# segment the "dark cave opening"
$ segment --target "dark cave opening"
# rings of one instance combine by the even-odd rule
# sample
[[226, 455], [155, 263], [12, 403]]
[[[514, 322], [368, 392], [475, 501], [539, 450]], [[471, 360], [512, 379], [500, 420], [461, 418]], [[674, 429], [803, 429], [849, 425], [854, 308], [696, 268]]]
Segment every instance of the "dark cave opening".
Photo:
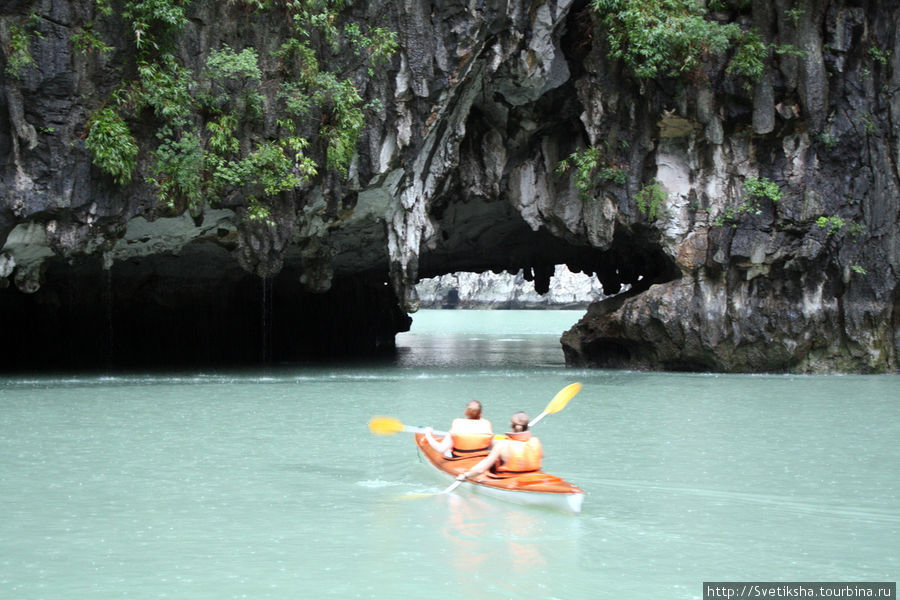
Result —
[[[4, 344], [0, 345], [0, 369], [4, 371], [218, 367], [303, 364], [332, 360], [395, 356], [395, 334], [409, 330], [411, 318], [401, 309], [386, 266], [359, 272], [337, 272], [326, 293], [311, 293], [301, 285], [302, 270], [291, 259], [277, 276], [265, 280], [241, 270], [230, 251], [212, 240], [198, 240], [183, 247], [179, 254], [158, 254], [119, 260], [106, 270], [99, 256], [66, 259], [54, 256], [42, 264], [41, 287], [28, 295], [13, 285], [0, 289], [0, 314], [4, 314]], [[642, 233], [618, 229], [611, 247], [600, 250], [541, 228], [533, 230], [508, 202], [472, 198], [448, 203], [437, 211], [435, 245], [422, 249], [417, 270], [421, 279], [461, 271], [523, 273], [540, 294], [547, 290], [556, 265], [565, 264], [571, 272], [595, 276], [608, 296], [626, 289], [630, 295], [679, 276], [672, 259]]]
[[395, 295], [383, 277], [369, 273], [335, 279], [329, 293], [312, 294], [302, 289], [297, 271], [287, 267], [277, 276], [266, 281], [233, 268], [215, 279], [203, 277], [203, 269], [190, 270], [190, 258], [162, 255], [122, 262], [105, 271], [99, 259], [83, 260], [71, 265], [59, 259], [47, 262], [43, 286], [34, 294], [24, 294], [12, 287], [0, 290], [0, 312], [17, 317], [4, 322], [4, 344], [0, 345], [0, 371], [42, 370], [219, 367], [284, 364], [393, 353], [395, 333], [408, 330], [411, 319], [399, 309]]

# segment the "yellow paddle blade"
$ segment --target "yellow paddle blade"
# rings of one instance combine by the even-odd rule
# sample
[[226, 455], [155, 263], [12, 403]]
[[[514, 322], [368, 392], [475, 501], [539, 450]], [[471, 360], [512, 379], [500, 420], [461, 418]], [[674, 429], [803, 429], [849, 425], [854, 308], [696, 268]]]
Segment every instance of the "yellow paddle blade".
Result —
[[578, 394], [582, 387], [581, 383], [576, 382], [569, 385], [560, 390], [550, 402], [543, 412], [547, 414], [552, 414], [562, 410], [574, 396]]
[[399, 432], [404, 431], [405, 426], [402, 422], [395, 418], [383, 416], [375, 416], [370, 420], [368, 425], [371, 432], [377, 435], [392, 435]]

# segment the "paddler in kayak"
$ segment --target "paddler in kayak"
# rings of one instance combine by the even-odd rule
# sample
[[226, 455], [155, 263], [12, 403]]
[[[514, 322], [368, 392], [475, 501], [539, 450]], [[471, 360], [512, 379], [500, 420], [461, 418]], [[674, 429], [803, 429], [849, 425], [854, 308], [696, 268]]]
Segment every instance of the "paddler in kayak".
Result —
[[506, 438], [495, 442], [488, 456], [469, 470], [457, 476], [457, 480], [464, 480], [478, 475], [490, 469], [493, 474], [502, 477], [540, 470], [543, 453], [541, 441], [528, 430], [530, 420], [527, 414], [523, 412], [518, 412], [511, 417], [511, 429]]
[[490, 421], [481, 417], [482, 405], [478, 400], [472, 400], [465, 406], [465, 418], [454, 419], [448, 434], [439, 441], [434, 438], [430, 427], [425, 429], [425, 438], [434, 450], [446, 456], [458, 458], [484, 456], [488, 455], [493, 439], [493, 429]]

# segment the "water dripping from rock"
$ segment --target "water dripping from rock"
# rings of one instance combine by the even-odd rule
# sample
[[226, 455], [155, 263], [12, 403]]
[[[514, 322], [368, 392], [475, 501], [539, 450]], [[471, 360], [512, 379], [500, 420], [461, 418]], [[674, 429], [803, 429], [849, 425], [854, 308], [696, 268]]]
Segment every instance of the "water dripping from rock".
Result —
[[114, 346], [115, 334], [113, 314], [114, 299], [113, 295], [112, 276], [112, 264], [108, 266], [104, 265], [103, 272], [103, 302], [105, 314], [105, 324], [106, 328], [105, 343], [105, 362], [107, 369], [112, 369], [114, 365]]
[[272, 334], [272, 279], [264, 276], [261, 280], [261, 347], [260, 358], [262, 364], [268, 364], [271, 360]]

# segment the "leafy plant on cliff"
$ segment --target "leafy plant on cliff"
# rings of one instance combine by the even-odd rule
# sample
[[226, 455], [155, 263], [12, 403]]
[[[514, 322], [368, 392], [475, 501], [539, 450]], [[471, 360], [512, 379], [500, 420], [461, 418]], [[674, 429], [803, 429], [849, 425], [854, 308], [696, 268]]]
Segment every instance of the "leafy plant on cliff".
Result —
[[834, 215], [827, 216], [823, 215], [817, 218], [816, 223], [818, 227], [825, 229], [828, 236], [833, 236], [845, 231], [854, 239], [866, 233], [866, 226], [859, 223], [853, 222], [848, 222], [841, 217]]
[[817, 136], [817, 140], [829, 151], [833, 150], [837, 146], [838, 142], [838, 138], [834, 134], [830, 132], [822, 132]]
[[748, 31], [742, 35], [734, 55], [726, 70], [727, 74], [742, 76], [752, 81], [758, 81], [764, 73], [765, 65], [765, 59], [768, 55], [769, 47], [761, 38], [756, 31]]
[[112, 176], [115, 181], [120, 185], [128, 183], [131, 179], [135, 166], [138, 153], [138, 147], [136, 141], [122, 117], [111, 108], [105, 107], [96, 112], [89, 123], [88, 133], [85, 144], [92, 157], [93, 162], [101, 169]]
[[573, 153], [559, 163], [556, 170], [558, 174], [565, 174], [572, 168], [575, 187], [580, 190], [581, 200], [586, 200], [591, 197], [596, 186], [605, 182], [613, 182], [621, 185], [627, 181], [627, 174], [623, 168], [610, 161], [607, 148], [589, 147]]
[[31, 46], [33, 37], [40, 39], [44, 37], [36, 30], [40, 19], [36, 14], [32, 14], [26, 19], [14, 21], [9, 27], [9, 39], [5, 53], [7, 61], [5, 72], [8, 76], [20, 79], [25, 69], [37, 66], [31, 51]]
[[180, 64], [177, 58], [168, 52], [154, 57], [146, 57], [140, 60], [137, 67], [138, 79], [122, 87], [116, 95], [120, 102], [121, 110], [137, 119], [145, 109], [150, 109], [158, 120], [156, 135], [158, 146], [153, 153], [148, 180], [155, 188], [160, 202], [171, 209], [186, 207], [194, 212], [202, 204], [203, 192], [202, 184], [204, 163], [201, 136], [193, 117], [198, 105], [194, 95], [197, 86], [190, 70]]
[[314, 96], [315, 101], [323, 108], [323, 122], [319, 134], [327, 143], [327, 166], [346, 176], [349, 164], [355, 152], [356, 144], [364, 122], [364, 114], [362, 110], [362, 99], [352, 81], [346, 79], [341, 80], [328, 73], [322, 73], [316, 80], [320, 87]]
[[260, 115], [263, 97], [259, 89], [262, 77], [255, 49], [246, 49], [238, 53], [227, 47], [211, 53], [206, 65], [212, 91], [208, 106], [218, 117], [206, 124], [209, 137], [206, 155], [206, 163], [211, 174], [210, 191], [214, 197], [233, 191], [240, 191], [248, 198], [248, 216], [254, 220], [268, 220], [270, 214], [264, 200], [297, 187], [317, 173], [314, 162], [303, 153], [309, 142], [297, 136], [287, 136], [274, 140], [265, 140], [249, 144], [249, 151], [242, 152], [240, 142], [236, 136], [239, 123], [246, 123]]
[[887, 66], [891, 54], [890, 50], [886, 51], [875, 45], [871, 45], [868, 51], [869, 56], [877, 63], [883, 66]]
[[736, 206], [727, 207], [714, 219], [713, 224], [717, 226], [729, 225], [733, 227], [737, 226], [741, 216], [745, 214], [758, 215], [762, 213], [762, 202], [766, 200], [776, 205], [781, 199], [781, 191], [776, 183], [766, 178], [747, 177], [743, 185], [743, 201]]
[[761, 79], [765, 71], [765, 62], [771, 52], [780, 55], [788, 54], [797, 56], [804, 55], [803, 51], [798, 50], [792, 45], [788, 44], [778, 45], [765, 43], [756, 30], [750, 30], [742, 33], [738, 40], [734, 54], [725, 70], [727, 74], [746, 78], [750, 82], [756, 82]]
[[752, 0], [708, 0], [709, 10], [718, 11], [731, 10], [733, 7], [739, 10], [743, 10], [751, 7]]
[[[866, 226], [860, 223], [853, 221], [849, 221], [837, 215], [821, 215], [816, 220], [816, 225], [826, 231], [826, 241], [831, 240], [839, 240], [845, 232], [854, 241], [867, 232]], [[861, 266], [855, 264], [850, 266], [850, 270], [860, 275], [867, 275], [867, 270]], [[845, 239], [837, 243], [843, 243]]]
[[821, 228], [826, 229], [829, 236], [837, 233], [844, 227], [844, 221], [842, 218], [835, 216], [821, 216], [817, 218], [816, 224]]
[[749, 203], [758, 211], [758, 203], [760, 200], [767, 199], [774, 203], [780, 202], [781, 198], [781, 193], [780, 189], [776, 183], [766, 178], [749, 177], [745, 179], [743, 187]]
[[123, 89], [122, 99], [126, 107], [136, 115], [146, 108], [150, 108], [161, 122], [169, 126], [182, 127], [189, 119], [197, 106], [194, 96], [195, 83], [191, 71], [180, 64], [174, 55], [167, 53], [153, 59], [143, 59], [138, 62], [138, 80]]
[[698, 70], [707, 54], [722, 55], [730, 49], [734, 41], [740, 38], [742, 30], [735, 24], [722, 24], [706, 19], [707, 10], [703, 4], [692, 0], [592, 0], [591, 5], [603, 22], [612, 56], [623, 60], [634, 72], [637, 77], [642, 79], [689, 74]]
[[695, 0], [591, 0], [591, 5], [605, 26], [607, 39], [613, 57], [623, 60], [639, 79], [691, 76], [699, 72], [709, 56], [723, 56], [734, 49], [726, 71], [730, 75], [743, 77], [752, 82], [758, 81], [764, 73], [766, 59], [771, 52], [800, 54], [793, 46], [767, 44], [755, 30], [744, 31], [735, 23], [723, 24], [708, 18], [708, 10], [703, 3]]
[[[346, 177], [365, 118], [365, 106], [353, 80], [330, 71], [323, 70], [314, 46], [315, 32], [335, 51], [340, 47], [341, 33], [337, 25], [337, 13], [349, 3], [343, 0], [291, 0], [287, 6], [292, 15], [294, 35], [283, 43], [275, 53], [285, 77], [281, 84], [278, 96], [283, 102], [288, 119], [282, 121], [282, 125], [291, 132], [301, 127], [303, 120], [318, 116], [319, 124], [318, 135], [325, 144], [326, 166]], [[366, 54], [368, 75], [374, 75], [374, 68], [386, 62], [398, 49], [396, 34], [384, 28], [371, 26], [366, 32], [359, 23], [348, 23], [342, 31], [351, 52], [357, 56]]]
[[259, 88], [262, 76], [258, 61], [258, 55], [255, 49], [247, 48], [238, 53], [226, 45], [221, 50], [212, 50], [206, 62], [206, 74], [211, 84], [212, 91], [207, 101], [213, 108], [220, 108], [229, 103], [235, 104], [238, 111], [255, 117], [261, 114], [263, 98]]
[[[153, 152], [148, 181], [156, 187], [160, 200], [172, 207], [176, 196], [186, 199], [189, 206], [193, 206], [201, 196], [202, 157], [201, 142], [193, 116], [197, 106], [194, 96], [195, 84], [192, 73], [169, 51], [187, 19], [184, 13], [185, 0], [126, 0], [121, 6], [121, 15], [134, 31], [134, 43], [138, 50], [137, 79], [123, 81], [112, 93], [109, 104], [98, 110], [89, 121], [86, 145], [95, 164], [113, 175], [118, 183], [130, 181], [136, 165], [137, 145], [126, 120], [140, 121], [146, 109], [150, 109], [159, 123], [156, 132], [158, 144]], [[94, 35], [90, 23], [72, 38], [73, 46], [103, 50], [102, 42]], [[94, 0], [98, 13], [108, 17], [112, 11], [106, 0]]]
[[204, 154], [201, 141], [196, 132], [189, 129], [181, 132], [173, 132], [170, 136], [165, 136], [153, 154], [152, 176], [147, 179], [156, 186], [158, 199], [173, 210], [179, 201], [183, 201], [192, 212], [197, 210], [203, 203], [203, 178]]
[[126, 22], [130, 23], [135, 37], [135, 44], [138, 49], [149, 49], [162, 50], [170, 46], [183, 27], [188, 21], [184, 11], [184, 6], [190, 0], [126, 0], [123, 7], [122, 16]]
[[364, 52], [368, 54], [369, 60], [368, 75], [374, 75], [375, 68], [385, 63], [399, 48], [395, 32], [383, 27], [372, 27], [366, 35], [358, 23], [350, 23], [345, 28], [345, 32], [351, 44], [354, 48], [354, 54], [358, 56]]
[[661, 216], [668, 196], [665, 191], [659, 183], [654, 183], [644, 186], [635, 196], [635, 201], [639, 211], [652, 221], [655, 220]]
[[78, 28], [71, 36], [70, 39], [75, 49], [82, 54], [88, 54], [93, 52], [97, 52], [102, 55], [109, 54], [114, 48], [104, 42], [93, 29], [93, 23], [87, 23], [82, 27]]

